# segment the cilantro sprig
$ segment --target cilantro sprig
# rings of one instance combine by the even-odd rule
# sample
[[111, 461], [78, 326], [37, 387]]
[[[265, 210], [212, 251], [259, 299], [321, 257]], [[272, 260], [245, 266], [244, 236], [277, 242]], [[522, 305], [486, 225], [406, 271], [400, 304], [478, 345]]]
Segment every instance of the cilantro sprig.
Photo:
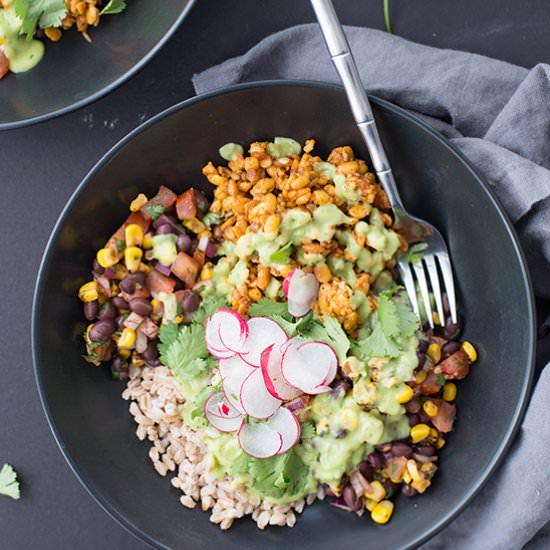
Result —
[[20, 497], [20, 489], [19, 482], [17, 479], [17, 475], [13, 467], [8, 464], [4, 464], [0, 471], [0, 495], [8, 496], [17, 501]]
[[43, 28], [54, 27], [59, 27], [67, 14], [67, 8], [64, 0], [15, 0], [14, 7], [16, 15], [22, 20], [20, 34], [25, 35], [28, 40], [32, 40], [37, 27]]

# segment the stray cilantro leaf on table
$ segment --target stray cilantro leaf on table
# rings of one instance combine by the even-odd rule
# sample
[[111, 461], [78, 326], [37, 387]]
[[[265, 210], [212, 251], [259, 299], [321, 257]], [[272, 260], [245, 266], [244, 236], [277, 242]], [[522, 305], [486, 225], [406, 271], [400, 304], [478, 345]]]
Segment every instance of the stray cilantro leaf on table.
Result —
[[8, 464], [4, 464], [0, 471], [0, 495], [8, 496], [17, 501], [20, 497], [20, 491], [19, 482], [17, 479], [17, 475], [15, 471], [12, 466]]

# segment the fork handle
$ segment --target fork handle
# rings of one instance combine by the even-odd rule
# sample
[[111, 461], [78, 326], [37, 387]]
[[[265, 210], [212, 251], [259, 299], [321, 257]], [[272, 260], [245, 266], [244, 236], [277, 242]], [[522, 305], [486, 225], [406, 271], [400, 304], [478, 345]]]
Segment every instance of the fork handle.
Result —
[[364, 88], [346, 37], [331, 0], [310, 0], [333, 62], [343, 84], [357, 126], [362, 135], [367, 147], [374, 169], [396, 215], [405, 210], [404, 209], [387, 156], [380, 138], [370, 103]]

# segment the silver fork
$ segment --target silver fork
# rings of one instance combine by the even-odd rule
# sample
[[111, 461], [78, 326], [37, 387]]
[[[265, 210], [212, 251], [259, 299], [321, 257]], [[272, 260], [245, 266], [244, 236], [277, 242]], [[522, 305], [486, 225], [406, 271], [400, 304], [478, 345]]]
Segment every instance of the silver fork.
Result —
[[445, 317], [438, 268], [441, 273], [444, 288], [448, 298], [448, 302], [452, 324], [457, 323], [455, 288], [451, 263], [446, 243], [438, 230], [430, 224], [409, 214], [402, 203], [391, 168], [383, 147], [368, 98], [360, 78], [358, 70], [342, 27], [331, 0], [310, 0], [319, 23], [331, 57], [345, 89], [354, 118], [368, 149], [375, 171], [392, 207], [395, 219], [395, 227], [411, 246], [420, 243], [418, 254], [402, 255], [398, 260], [398, 265], [404, 285], [413, 309], [417, 316], [421, 318], [420, 309], [417, 296], [417, 284], [429, 325], [434, 329], [434, 319], [428, 283], [429, 278], [440, 324], [444, 327]]

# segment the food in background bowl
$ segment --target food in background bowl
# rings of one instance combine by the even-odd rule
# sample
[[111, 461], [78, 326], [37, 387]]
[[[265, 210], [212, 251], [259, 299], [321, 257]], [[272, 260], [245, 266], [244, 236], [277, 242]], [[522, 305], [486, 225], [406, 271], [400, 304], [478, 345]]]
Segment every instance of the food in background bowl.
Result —
[[437, 469], [437, 453], [452, 430], [455, 416], [456, 380], [466, 377], [477, 353], [471, 343], [458, 341], [461, 325], [435, 317], [435, 331], [419, 325], [400, 287], [394, 259], [400, 254], [421, 258], [421, 248], [411, 248], [392, 228], [393, 221], [387, 197], [363, 161], [355, 158], [351, 147], [336, 147], [325, 161], [313, 155], [314, 141], [309, 139], [304, 146], [289, 138], [275, 138], [273, 142], [251, 143], [247, 157], [239, 144], [227, 144], [219, 150], [228, 166], [205, 165], [202, 172], [216, 188], [212, 205], [193, 187], [179, 196], [163, 185], [152, 199], [139, 194], [130, 205], [131, 215], [97, 254], [92, 279], [79, 290], [89, 324], [85, 334], [88, 361], [96, 365], [109, 361], [113, 378], [128, 380], [122, 397], [132, 400], [130, 410], [138, 425], [137, 436], [154, 442], [149, 454], [158, 473], [177, 472], [171, 483], [182, 491], [181, 504], [212, 511], [211, 520], [226, 530], [236, 518], [250, 514], [261, 529], [268, 524], [293, 526], [298, 513], [315, 499], [328, 497], [331, 504], [362, 515], [367, 509], [375, 523], [385, 524], [391, 517], [396, 493], [412, 496], [427, 490]]
[[88, 32], [89, 27], [97, 27], [103, 15], [122, 13], [126, 7], [126, 2], [122, 0], [52, 0], [45, 2], [38, 0], [0, 0], [0, 79], [9, 72], [19, 73], [28, 71], [39, 63], [45, 52], [44, 38], [57, 43], [62, 37], [62, 32], [75, 27], [87, 41], [92, 42]]

